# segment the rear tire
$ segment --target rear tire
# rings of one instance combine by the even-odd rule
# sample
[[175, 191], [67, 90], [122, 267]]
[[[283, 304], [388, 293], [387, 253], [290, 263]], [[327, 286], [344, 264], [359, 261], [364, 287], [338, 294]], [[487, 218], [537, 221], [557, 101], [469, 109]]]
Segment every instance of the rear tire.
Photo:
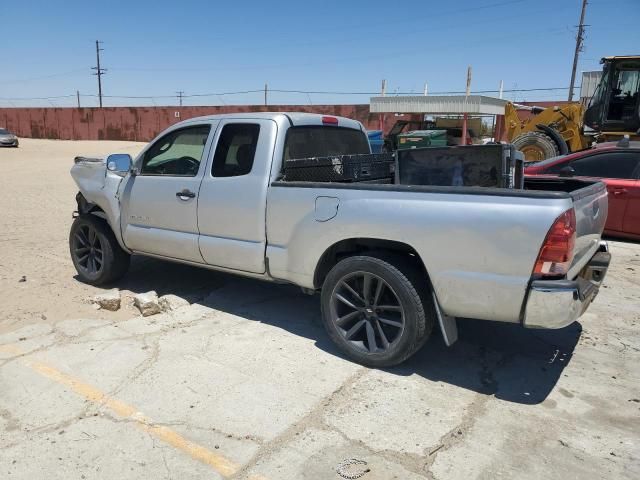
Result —
[[323, 323], [331, 339], [346, 356], [363, 365], [378, 368], [400, 364], [414, 354], [426, 341], [430, 335], [434, 324], [435, 312], [426, 282], [416, 268], [401, 261], [389, 260], [368, 256], [354, 256], [342, 260], [333, 267], [325, 279], [322, 290], [321, 301]]
[[84, 214], [75, 218], [70, 230], [69, 243], [71, 258], [79, 278], [83, 282], [94, 285], [101, 285], [110, 283], [120, 278], [127, 272], [130, 261], [130, 255], [123, 250], [118, 243], [111, 229], [105, 220], [90, 214]]
[[553, 157], [558, 156], [560, 152], [559, 148], [555, 141], [549, 136], [542, 132], [536, 131], [532, 131], [520, 135], [513, 140], [512, 143], [514, 147], [522, 152], [527, 162], [538, 162]]

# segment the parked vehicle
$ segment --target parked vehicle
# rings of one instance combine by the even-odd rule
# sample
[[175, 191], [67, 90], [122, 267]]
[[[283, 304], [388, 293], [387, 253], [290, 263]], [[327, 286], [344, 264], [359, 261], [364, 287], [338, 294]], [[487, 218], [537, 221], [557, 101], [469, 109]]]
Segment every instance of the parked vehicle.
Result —
[[[640, 140], [640, 55], [607, 56], [601, 59], [602, 75], [597, 87], [586, 108], [579, 102], [568, 103], [552, 107], [524, 106], [508, 102], [505, 109], [505, 124], [507, 128], [507, 140], [521, 150], [528, 161], [538, 161], [580, 150], [586, 148], [595, 141], [600, 142], [616, 141], [627, 136], [634, 140]], [[520, 120], [517, 110], [529, 110], [533, 115], [526, 120]]]
[[16, 135], [15, 135], [8, 130], [4, 128], [0, 128], [0, 147], [19, 147], [19, 141]]
[[109, 284], [126, 273], [130, 253], [140, 254], [271, 281], [296, 284], [309, 293], [321, 291], [322, 320], [330, 337], [347, 356], [363, 364], [376, 367], [395, 365], [412, 356], [425, 342], [438, 324], [448, 346], [457, 340], [456, 316], [518, 324], [532, 328], [559, 328], [574, 322], [595, 298], [609, 263], [609, 254], [600, 237], [608, 211], [605, 184], [567, 179], [531, 179], [525, 190], [385, 184], [288, 181], [282, 179], [283, 164], [293, 158], [370, 154], [366, 133], [361, 123], [344, 118], [298, 113], [249, 113], [201, 117], [177, 123], [160, 134], [133, 161], [128, 154], [113, 154], [104, 159], [78, 158], [70, 172], [80, 190], [69, 240], [71, 258], [81, 280], [93, 284]]
[[606, 184], [609, 195], [609, 212], [605, 226], [604, 233], [609, 235], [636, 239], [640, 239], [640, 142], [623, 140], [619, 142], [610, 142], [599, 144], [591, 148], [567, 155], [555, 157], [544, 161], [532, 164], [525, 169], [525, 174], [531, 176], [559, 176], [590, 180], [601, 180]]

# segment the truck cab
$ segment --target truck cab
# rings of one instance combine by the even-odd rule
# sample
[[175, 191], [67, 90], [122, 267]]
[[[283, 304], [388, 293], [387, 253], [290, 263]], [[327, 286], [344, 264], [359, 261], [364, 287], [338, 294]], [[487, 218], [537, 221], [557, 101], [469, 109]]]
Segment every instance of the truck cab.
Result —
[[[282, 161], [291, 158], [364, 153], [371, 152], [365, 130], [359, 122], [350, 119], [319, 115], [294, 113], [270, 114], [253, 113], [201, 117], [188, 120], [170, 127], [149, 143], [129, 166], [125, 157], [121, 166], [112, 161], [107, 167], [113, 174], [104, 177], [107, 182], [117, 182], [117, 203], [107, 189], [92, 193], [87, 200], [94, 204], [107, 203], [112, 209], [106, 216], [121, 246], [127, 251], [244, 272], [258, 276], [266, 274], [265, 252], [267, 235], [265, 221], [265, 211], [269, 184], [281, 176]], [[83, 192], [83, 170], [87, 175], [86, 182], [95, 180], [84, 163], [75, 172]], [[90, 198], [95, 195], [109, 198]]]

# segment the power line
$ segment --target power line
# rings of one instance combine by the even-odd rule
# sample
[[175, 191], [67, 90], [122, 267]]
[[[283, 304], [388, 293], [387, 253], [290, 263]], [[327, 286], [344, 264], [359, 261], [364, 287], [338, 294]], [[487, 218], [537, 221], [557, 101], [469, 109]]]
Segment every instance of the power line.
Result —
[[[337, 91], [312, 91], [294, 90], [270, 89], [270, 92], [307, 94], [319, 94], [342, 95], [365, 95], [378, 96], [381, 92], [359, 92], [349, 91], [345, 92]], [[524, 92], [547, 91], [557, 91], [568, 90], [570, 87], [549, 87], [547, 88], [510, 89], [504, 89], [503, 92]], [[430, 96], [437, 95], [447, 95], [466, 94], [466, 91], [450, 91], [430, 92]], [[471, 94], [499, 93], [499, 90], [478, 90], [476, 91], [472, 91]], [[423, 96], [418, 92], [393, 92], [393, 95], [418, 95]]]
[[86, 72], [85, 68], [77, 69], [64, 72], [56, 73], [45, 75], [26, 78], [10, 80], [6, 81], [1, 81], [0, 84], [25, 83], [32, 81], [52, 78], [64, 76], [70, 76], [82, 72]]
[[18, 100], [16, 101], [25, 100], [25, 101], [32, 100], [42, 100], [59, 99], [64, 98], [75, 97], [76, 96], [75, 92], [74, 94], [54, 96], [36, 97], [0, 97], [0, 100]]
[[[308, 90], [278, 89], [269, 88], [269, 92], [311, 95], [315, 94], [320, 95], [358, 95], [377, 96], [381, 92], [365, 91], [330, 91]], [[259, 89], [238, 91], [186, 94], [179, 95], [179, 98], [209, 97], [250, 94], [251, 93], [264, 93], [264, 88]], [[504, 89], [503, 93], [551, 92], [554, 91], [566, 91], [571, 87], [547, 87], [545, 88], [520, 88]], [[147, 95], [143, 96], [127, 95], [102, 95], [103, 98], [124, 99], [163, 99], [176, 98], [176, 95]], [[0, 97], [0, 100], [13, 100], [17, 101], [61, 99], [64, 98], [76, 97], [75, 93], [67, 95], [50, 96], [42, 97]], [[430, 91], [430, 95], [448, 95], [465, 94], [465, 91]], [[499, 90], [479, 90], [470, 92], [474, 94], [499, 93]], [[393, 95], [420, 95], [420, 92], [394, 92]], [[80, 94], [81, 97], [86, 97], [97, 98], [100, 96], [93, 94]]]

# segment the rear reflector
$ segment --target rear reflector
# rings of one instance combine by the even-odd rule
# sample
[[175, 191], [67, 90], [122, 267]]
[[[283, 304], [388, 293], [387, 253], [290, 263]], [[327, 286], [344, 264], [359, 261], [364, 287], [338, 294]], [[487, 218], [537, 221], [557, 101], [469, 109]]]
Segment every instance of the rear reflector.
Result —
[[330, 116], [323, 116], [322, 118], [322, 122], [323, 124], [338, 125], [338, 118]]
[[570, 209], [559, 216], [554, 222], [547, 235], [539, 253], [533, 272], [535, 278], [550, 277], [561, 277], [567, 274], [573, 258], [576, 233], [576, 221], [574, 209]]

